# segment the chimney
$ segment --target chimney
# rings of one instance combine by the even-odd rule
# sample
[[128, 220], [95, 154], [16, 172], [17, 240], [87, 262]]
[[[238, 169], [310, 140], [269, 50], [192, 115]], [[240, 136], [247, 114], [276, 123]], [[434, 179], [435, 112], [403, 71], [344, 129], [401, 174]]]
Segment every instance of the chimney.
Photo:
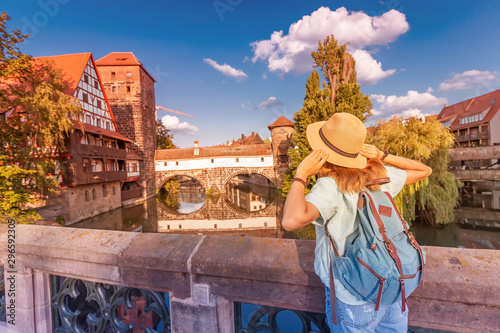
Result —
[[199, 155], [199, 146], [198, 141], [194, 141], [194, 151], [193, 155], [195, 156]]
[[252, 135], [256, 134], [254, 133], [256, 132], [252, 131]]
[[244, 139], [244, 134], [241, 134], [241, 139]]

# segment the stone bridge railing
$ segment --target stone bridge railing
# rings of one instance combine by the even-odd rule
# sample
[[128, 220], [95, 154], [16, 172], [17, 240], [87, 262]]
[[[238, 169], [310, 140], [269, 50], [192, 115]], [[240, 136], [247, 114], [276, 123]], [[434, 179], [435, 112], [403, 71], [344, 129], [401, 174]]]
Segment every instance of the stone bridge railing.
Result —
[[[172, 332], [234, 332], [234, 301], [317, 312], [324, 312], [324, 288], [313, 271], [314, 241], [281, 239], [139, 233], [38, 226], [15, 225], [15, 273], [6, 273], [6, 277], [15, 276], [14, 283], [6, 282], [6, 305], [15, 304], [15, 325], [3, 323], [11, 332], [52, 332], [50, 274], [115, 285], [168, 292], [170, 301], [170, 316]], [[410, 325], [464, 332], [482, 332], [499, 330], [500, 326], [500, 265], [500, 251], [426, 247], [427, 259], [425, 287], [420, 286], [408, 300], [410, 309]], [[8, 270], [8, 241], [6, 225], [2, 225], [0, 240], [0, 263]], [[101, 316], [109, 316], [110, 308], [105, 306]], [[10, 296], [9, 289], [14, 289], [15, 297]], [[7, 316], [13, 312], [7, 307]]]

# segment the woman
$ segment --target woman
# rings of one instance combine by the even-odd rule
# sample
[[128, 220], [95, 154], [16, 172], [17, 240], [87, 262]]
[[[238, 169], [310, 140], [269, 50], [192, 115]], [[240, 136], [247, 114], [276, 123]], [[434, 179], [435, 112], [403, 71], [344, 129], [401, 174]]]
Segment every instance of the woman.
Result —
[[[336, 113], [329, 120], [308, 125], [307, 138], [314, 151], [302, 161], [297, 168], [295, 177], [285, 203], [282, 225], [287, 230], [296, 230], [310, 223], [316, 223], [315, 271], [325, 285], [326, 293], [326, 307], [327, 321], [332, 332], [407, 332], [408, 321], [407, 310], [403, 313], [401, 301], [375, 311], [375, 304], [370, 304], [356, 298], [335, 279], [336, 312], [338, 320], [337, 326], [332, 323], [331, 313], [329, 281], [329, 243], [324, 231], [325, 221], [341, 257], [345, 251], [346, 238], [357, 230], [358, 226], [355, 222], [359, 192], [365, 188], [365, 183], [374, 179], [387, 176], [391, 180], [389, 184], [369, 186], [372, 191], [380, 188], [395, 197], [404, 185], [412, 184], [429, 176], [432, 171], [428, 166], [416, 161], [383, 152], [374, 146], [365, 144], [366, 128], [358, 118], [348, 113]], [[321, 176], [305, 198], [304, 193], [307, 178], [317, 173]], [[394, 166], [386, 168], [382, 162]]]

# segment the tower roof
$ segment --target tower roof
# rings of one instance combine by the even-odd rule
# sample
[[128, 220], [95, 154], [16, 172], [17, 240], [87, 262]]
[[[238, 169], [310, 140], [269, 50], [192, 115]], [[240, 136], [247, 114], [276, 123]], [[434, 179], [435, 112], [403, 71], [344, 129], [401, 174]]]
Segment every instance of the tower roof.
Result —
[[268, 127], [269, 130], [276, 127], [294, 127], [294, 123], [292, 122], [282, 115], [277, 119], [277, 120], [270, 125]]
[[99, 59], [95, 62], [97, 66], [140, 66], [151, 79], [156, 82], [154, 79], [144, 67], [142, 63], [138, 61], [133, 52], [113, 52]]
[[96, 65], [109, 66], [118, 66], [122, 65], [131, 66], [135, 65], [142, 66], [142, 65], [135, 56], [132, 52], [112, 52], [96, 61]]

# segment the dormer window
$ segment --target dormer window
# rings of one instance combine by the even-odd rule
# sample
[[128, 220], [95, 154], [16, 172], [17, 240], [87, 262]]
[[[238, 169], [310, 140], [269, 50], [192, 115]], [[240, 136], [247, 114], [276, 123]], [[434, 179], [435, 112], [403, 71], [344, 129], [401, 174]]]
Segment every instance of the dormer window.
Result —
[[490, 104], [491, 105], [497, 100], [495, 99], [493, 99]]

